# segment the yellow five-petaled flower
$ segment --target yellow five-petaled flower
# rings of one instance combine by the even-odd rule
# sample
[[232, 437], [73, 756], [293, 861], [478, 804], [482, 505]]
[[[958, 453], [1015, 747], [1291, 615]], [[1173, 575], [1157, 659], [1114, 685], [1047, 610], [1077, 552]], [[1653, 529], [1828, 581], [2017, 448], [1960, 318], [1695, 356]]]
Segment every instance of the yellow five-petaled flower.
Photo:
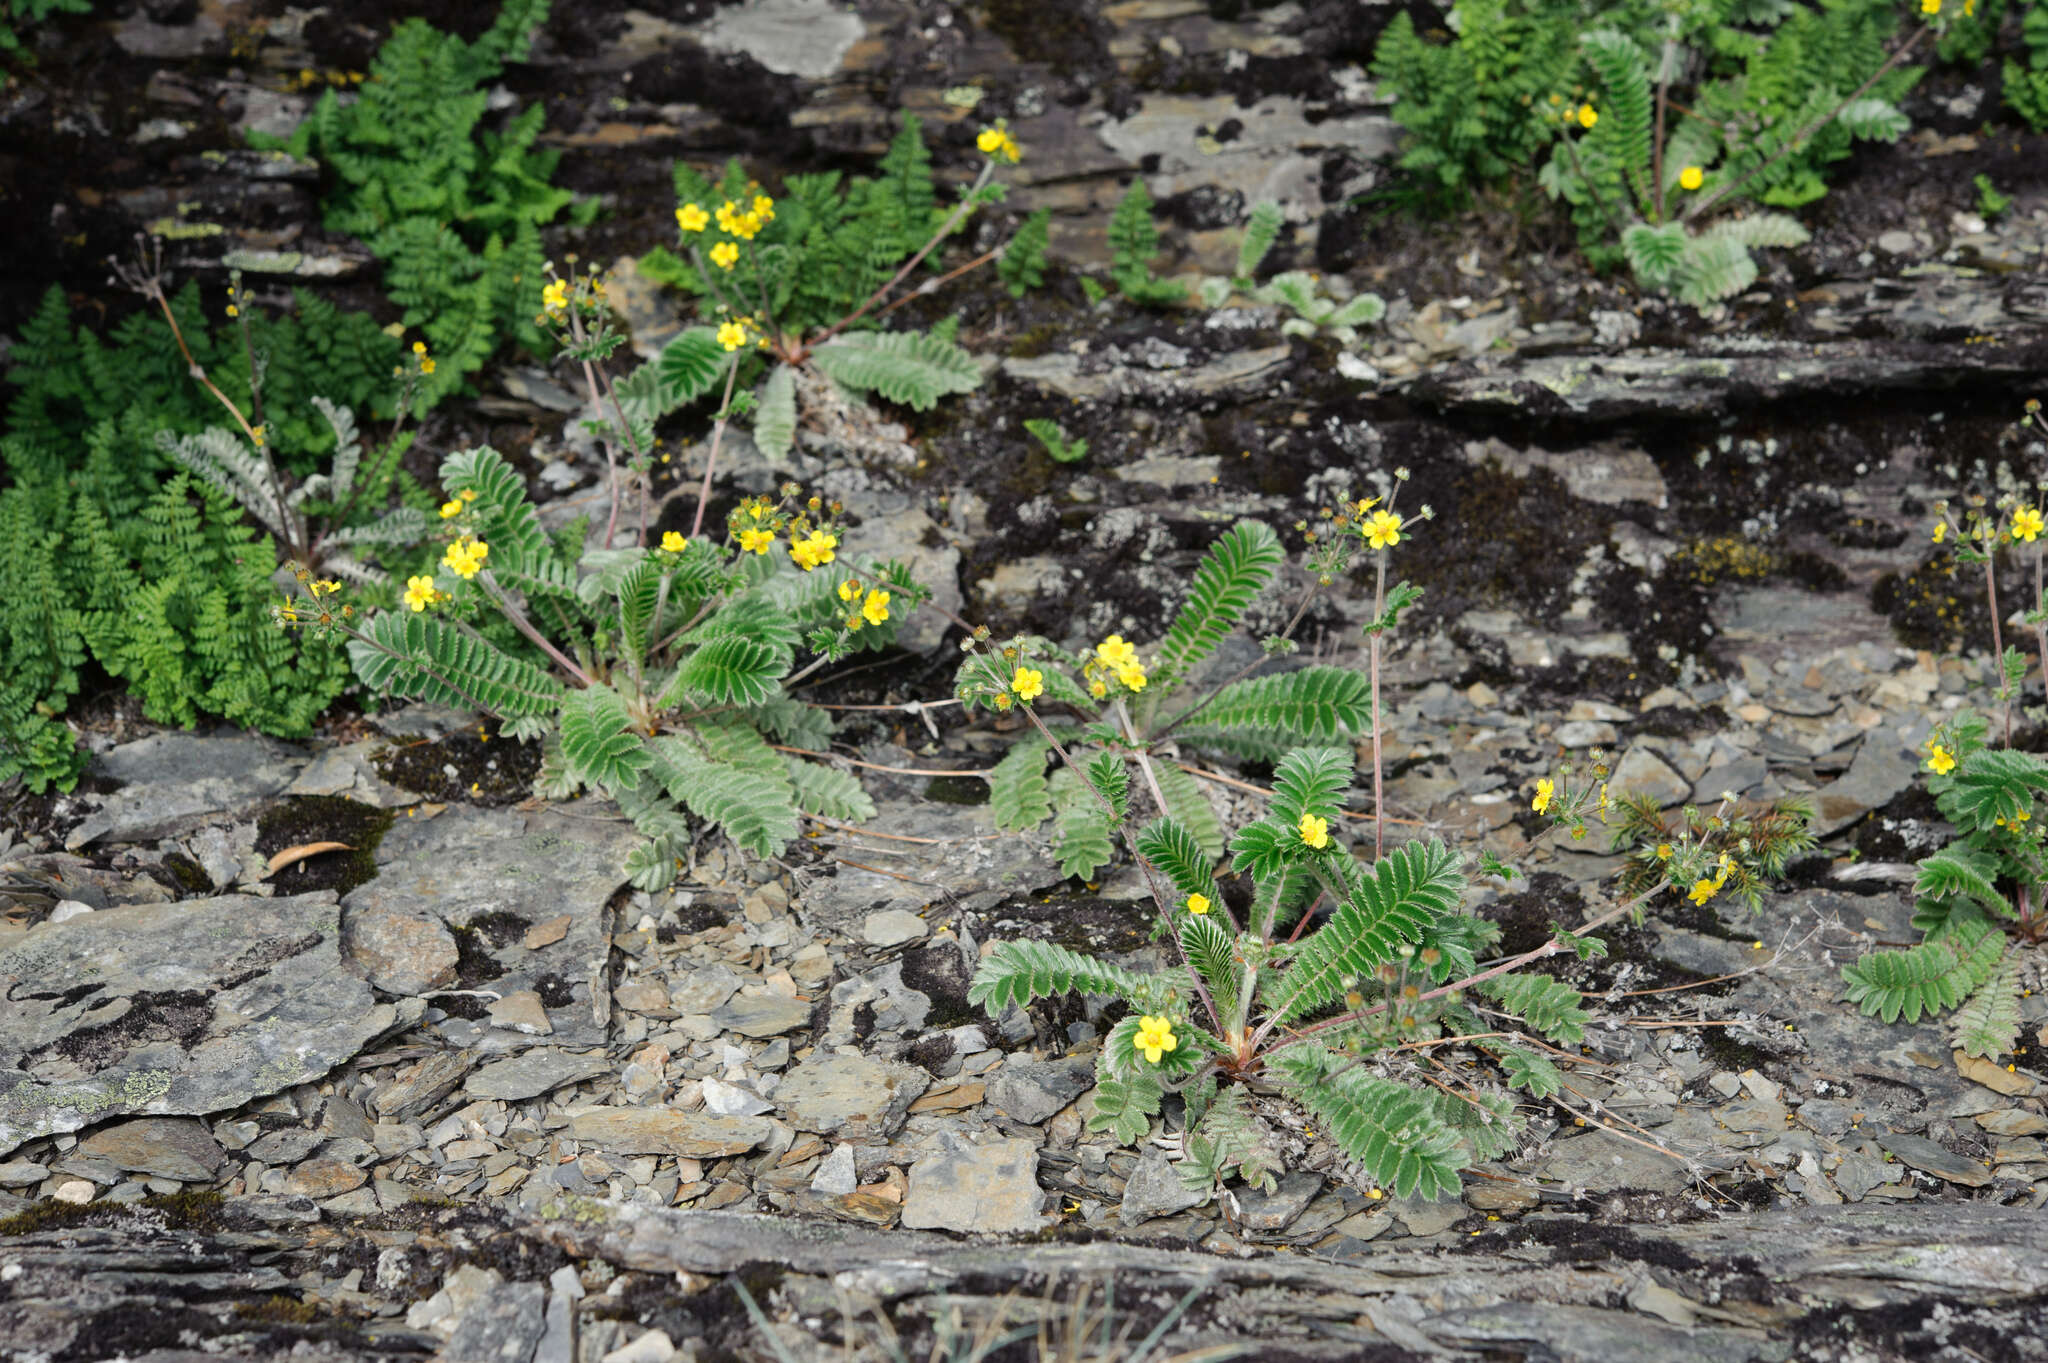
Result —
[[739, 544], [742, 552], [749, 552], [759, 555], [766, 555], [774, 544], [775, 538], [773, 531], [761, 528], [740, 531]]
[[829, 532], [813, 531], [801, 541], [793, 541], [790, 547], [791, 558], [805, 572], [834, 561], [837, 537]]
[[474, 578], [483, 565], [489, 551], [486, 543], [464, 537], [449, 545], [443, 558], [447, 567], [465, 580]]
[[1594, 127], [1598, 119], [1598, 113], [1591, 104], [1583, 104], [1577, 110], [1575, 116], [1582, 128], [1589, 130]]
[[1207, 914], [1211, 907], [1211, 901], [1205, 896], [1199, 893], [1192, 893], [1187, 897], [1186, 906], [1190, 913], [1198, 916]]
[[1043, 671], [1026, 667], [1018, 667], [1013, 674], [1012, 688], [1020, 700], [1031, 701], [1043, 693]]
[[1177, 1049], [1177, 1039], [1173, 1033], [1171, 1019], [1163, 1016], [1143, 1015], [1139, 1020], [1139, 1027], [1133, 1043], [1136, 1050], [1144, 1055], [1148, 1062], [1155, 1065], [1159, 1064], [1164, 1054]]
[[1540, 814], [1546, 813], [1555, 792], [1554, 782], [1546, 777], [1537, 781], [1537, 792], [1532, 802], [1533, 811]]
[[670, 531], [663, 534], [661, 545], [662, 550], [669, 553], [679, 554], [684, 552], [688, 542], [686, 537], [675, 531]]
[[730, 353], [746, 345], [747, 335], [745, 327], [741, 322], [728, 321], [721, 324], [716, 330], [716, 339], [723, 349]]
[[425, 575], [416, 575], [408, 578], [404, 602], [413, 612], [421, 612], [437, 598], [433, 578]]
[[1370, 546], [1375, 549], [1384, 549], [1398, 544], [1401, 539], [1400, 531], [1403, 523], [1400, 517], [1385, 510], [1374, 511], [1363, 529]]
[[685, 232], [701, 232], [708, 226], [711, 220], [709, 214], [693, 201], [683, 205], [677, 209], [675, 214], [679, 229]]
[[1297, 827], [1302, 842], [1312, 849], [1321, 850], [1329, 846], [1328, 824], [1326, 820], [1313, 814], [1303, 813]]
[[545, 311], [552, 317], [560, 317], [567, 309], [569, 284], [564, 280], [554, 280], [543, 289], [542, 300]]
[[868, 624], [878, 626], [890, 619], [889, 604], [892, 596], [889, 592], [877, 589], [869, 591], [861, 610], [862, 616]]
[[1703, 185], [1704, 175], [1702, 168], [1696, 165], [1688, 165], [1681, 170], [1678, 182], [1681, 188], [1688, 192], [1696, 191]]
[[2022, 507], [2014, 512], [2012, 523], [2013, 539], [2031, 543], [2043, 533], [2044, 519], [2042, 512], [2035, 507]]
[[977, 146], [980, 151], [991, 158], [1005, 160], [1015, 165], [1021, 158], [1021, 149], [1009, 133], [1004, 123], [1000, 121], [994, 126], [983, 130], [977, 137]]
[[439, 509], [439, 514], [442, 519], [451, 519], [461, 514], [465, 508], [462, 500], [452, 499], [443, 503]]
[[714, 264], [725, 270], [733, 269], [739, 257], [738, 246], [732, 242], [720, 242], [711, 248], [710, 257]]
[[1957, 764], [1955, 759], [1941, 744], [1929, 744], [1928, 753], [1927, 768], [1936, 774], [1945, 775], [1954, 769]]
[[1708, 878], [1700, 878], [1694, 885], [1689, 896], [1695, 905], [1703, 905], [1717, 893], [1720, 887], [1720, 880]]

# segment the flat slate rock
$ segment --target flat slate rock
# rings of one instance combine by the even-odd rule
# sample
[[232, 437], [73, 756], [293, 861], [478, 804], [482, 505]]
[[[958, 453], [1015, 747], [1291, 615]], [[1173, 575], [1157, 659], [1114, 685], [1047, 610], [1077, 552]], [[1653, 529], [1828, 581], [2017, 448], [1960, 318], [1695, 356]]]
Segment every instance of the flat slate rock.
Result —
[[[549, 1009], [550, 1043], [574, 1049], [602, 1046], [607, 1036], [602, 1013], [609, 999], [592, 1000], [588, 982], [601, 974], [609, 948], [605, 907], [624, 881], [623, 860], [638, 838], [629, 825], [564, 815], [452, 806], [433, 819], [397, 819], [378, 847], [378, 876], [345, 896], [341, 912], [353, 935], [355, 921], [424, 920], [469, 939], [502, 970], [487, 985], [501, 997], [569, 981], [571, 1001]], [[450, 1018], [441, 1029], [452, 1042], [484, 1054], [512, 1052], [538, 1044], [542, 1037], [516, 1029]], [[536, 949], [523, 945], [528, 929], [566, 914], [572, 918], [562, 936]], [[384, 987], [424, 984], [423, 978], [395, 970], [373, 977]]]
[[1042, 839], [1032, 835], [1000, 834], [986, 806], [952, 807], [929, 801], [879, 801], [877, 815], [862, 826], [865, 831], [908, 834], [919, 841], [890, 845], [889, 876], [841, 863], [832, 877], [811, 882], [798, 907], [807, 924], [859, 941], [869, 916], [897, 909], [913, 913], [941, 899], [956, 908], [984, 909], [1008, 897], [1056, 883], [1060, 877]]
[[986, 1233], [1035, 1232], [1043, 1227], [1045, 1195], [1037, 1183], [1038, 1145], [1021, 1137], [939, 1152], [918, 1161], [910, 1167], [901, 1221], [906, 1228]]
[[35, 1137], [69, 1131], [121, 1115], [207, 1115], [321, 1077], [395, 1024], [396, 1009], [376, 1003], [368, 985], [342, 966], [338, 914], [331, 891], [270, 899], [236, 896], [111, 908], [34, 929], [0, 956], [0, 1155]]
[[776, 1128], [767, 1118], [681, 1112], [665, 1108], [618, 1108], [597, 1109], [573, 1117], [569, 1130], [574, 1139], [599, 1149], [624, 1154], [651, 1154], [695, 1158], [714, 1158], [745, 1153], [766, 1142]]
[[97, 840], [136, 842], [181, 834], [212, 817], [246, 810], [282, 792], [307, 764], [307, 755], [294, 747], [257, 734], [170, 731], [119, 746], [94, 760], [96, 774], [125, 784], [67, 834], [66, 849], [74, 851]]
[[775, 1090], [774, 1101], [798, 1130], [837, 1135], [848, 1141], [884, 1141], [902, 1126], [909, 1106], [931, 1086], [931, 1075], [916, 1066], [857, 1055], [817, 1055], [797, 1066]]
[[145, 1117], [114, 1123], [94, 1131], [80, 1142], [77, 1152], [87, 1157], [104, 1159], [123, 1172], [188, 1182], [210, 1182], [225, 1156], [204, 1123], [189, 1117]]
[[552, 1048], [533, 1050], [485, 1065], [468, 1075], [464, 1083], [464, 1091], [476, 1097], [506, 1101], [522, 1101], [541, 1096], [563, 1086], [604, 1073], [611, 1068], [611, 1062], [604, 1054], [574, 1055]]

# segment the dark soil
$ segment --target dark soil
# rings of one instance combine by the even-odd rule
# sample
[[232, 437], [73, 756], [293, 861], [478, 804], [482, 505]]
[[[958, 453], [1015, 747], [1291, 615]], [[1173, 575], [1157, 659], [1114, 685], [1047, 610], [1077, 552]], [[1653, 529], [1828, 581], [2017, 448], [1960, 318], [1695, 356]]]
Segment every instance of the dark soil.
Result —
[[328, 888], [342, 895], [376, 877], [375, 850], [395, 817], [389, 812], [339, 797], [289, 797], [259, 815], [255, 852], [267, 858], [288, 848], [326, 841], [345, 843], [348, 849], [318, 853], [282, 870], [271, 880], [280, 892], [296, 894]]

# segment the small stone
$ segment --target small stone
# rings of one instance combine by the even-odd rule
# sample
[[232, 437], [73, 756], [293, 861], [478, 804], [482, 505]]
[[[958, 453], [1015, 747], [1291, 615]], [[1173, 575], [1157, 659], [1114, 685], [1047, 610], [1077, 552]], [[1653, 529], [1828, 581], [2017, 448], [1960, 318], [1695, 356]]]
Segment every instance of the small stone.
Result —
[[798, 1129], [860, 1141], [886, 1139], [901, 1127], [909, 1106], [932, 1084], [929, 1074], [915, 1066], [856, 1055], [813, 1056], [787, 1075], [775, 1090], [775, 1100]]
[[1127, 1180], [1118, 1216], [1121, 1226], [1132, 1227], [1152, 1218], [1170, 1215], [1200, 1205], [1205, 1199], [1204, 1191], [1187, 1189], [1173, 1166], [1163, 1154], [1155, 1152], [1142, 1158]]
[[1494, 689], [1482, 681], [1477, 681], [1467, 688], [1466, 695], [1468, 701], [1475, 709], [1482, 710], [1490, 709], [1499, 703], [1501, 697]]
[[459, 954], [453, 938], [441, 920], [402, 912], [380, 904], [356, 909], [347, 915], [342, 932], [342, 949], [375, 987], [396, 995], [415, 996], [449, 986], [455, 980]]
[[1954, 1063], [1962, 1076], [1997, 1093], [2009, 1096], [2031, 1096], [2039, 1087], [2036, 1081], [2030, 1077], [1981, 1058], [1969, 1056], [1957, 1050], [1953, 1055]]
[[672, 981], [669, 993], [671, 1007], [683, 1014], [702, 1014], [711, 1012], [727, 1002], [739, 987], [742, 978], [729, 968], [721, 965], [693, 971], [679, 981]]
[[867, 944], [880, 948], [889, 948], [920, 939], [926, 935], [929, 925], [915, 913], [900, 908], [868, 914], [863, 923], [863, 939]]
[[764, 1039], [791, 1031], [810, 1022], [811, 1006], [806, 1002], [778, 994], [738, 994], [710, 1015], [712, 1022], [722, 1030], [732, 1031], [751, 1038]]
[[1535, 1209], [1540, 1203], [1540, 1195], [1535, 1189], [1518, 1183], [1508, 1183], [1482, 1180], [1465, 1187], [1463, 1199], [1466, 1205], [1478, 1211], [1519, 1213]]
[[79, 1154], [110, 1161], [118, 1170], [195, 1183], [211, 1182], [225, 1155], [204, 1124], [191, 1117], [147, 1117], [112, 1124], [91, 1133], [80, 1142]]
[[27, 1160], [17, 1160], [0, 1163], [0, 1188], [24, 1187], [40, 1183], [49, 1175], [45, 1166]]
[[[2006, 1137], [2030, 1136], [2048, 1132], [2048, 1118], [2040, 1114], [2016, 1109], [2003, 1109], [1995, 1112], [1981, 1114], [1975, 1118], [1976, 1123], [1990, 1134]], [[4, 1174], [0, 1174], [0, 1183], [4, 1183]], [[4, 1171], [5, 1166], [0, 1166], [0, 1171]]]
[[714, 1158], [745, 1153], [765, 1143], [776, 1127], [765, 1118], [682, 1112], [659, 1108], [603, 1108], [574, 1117], [569, 1128], [574, 1139], [602, 1150], [625, 1154], [650, 1154], [697, 1158]]
[[910, 1169], [902, 1216], [902, 1226], [912, 1229], [935, 1229], [987, 1233], [1035, 1232], [1044, 1226], [1044, 1194], [1037, 1184], [1038, 1149], [1034, 1141], [1013, 1139], [937, 1153], [916, 1162]]
[[611, 1064], [603, 1054], [573, 1055], [553, 1048], [541, 1048], [483, 1066], [466, 1077], [464, 1091], [479, 1098], [511, 1102], [526, 1101], [567, 1085], [606, 1073]]
[[1603, 701], [1582, 699], [1573, 703], [1565, 713], [1564, 720], [1568, 722], [1579, 721], [1590, 721], [1616, 723], [1625, 722], [1633, 717], [1628, 711], [1621, 707]]
[[1992, 1182], [1992, 1173], [1981, 1164], [1965, 1158], [1926, 1138], [1903, 1133], [1882, 1133], [1877, 1136], [1878, 1144], [1901, 1162], [1912, 1168], [1952, 1183], [1969, 1187], [1980, 1187]]
[[700, 1082], [705, 1109], [715, 1114], [737, 1116], [758, 1116], [774, 1109], [775, 1104], [739, 1086], [723, 1082], [715, 1078], [706, 1078]]
[[567, 934], [574, 921], [574, 915], [565, 913], [531, 926], [522, 939], [522, 945], [528, 950], [537, 950], [561, 941]]
[[55, 1200], [75, 1205], [84, 1205], [90, 1203], [95, 1195], [95, 1186], [89, 1181], [78, 1178], [60, 1183], [51, 1195]]
[[986, 1102], [1017, 1121], [1033, 1125], [1047, 1120], [1086, 1091], [1093, 1082], [1093, 1065], [1087, 1061], [1032, 1062], [1013, 1059], [991, 1074], [986, 1087]]
[[601, 1363], [667, 1363], [676, 1352], [672, 1339], [664, 1330], [654, 1329], [641, 1335], [630, 1343], [610, 1351], [602, 1356]]
[[91, 906], [80, 901], [67, 899], [58, 902], [52, 910], [46, 921], [51, 924], [59, 924], [94, 912]]
[[809, 1186], [811, 1191], [822, 1195], [851, 1196], [857, 1189], [857, 1171], [854, 1149], [851, 1144], [841, 1144], [820, 1164]]
[[1568, 749], [1611, 746], [1617, 741], [1618, 735], [1612, 724], [1593, 721], [1573, 721], [1559, 725], [1553, 736], [1556, 743]]
[[1631, 746], [1614, 768], [1610, 781], [1611, 788], [1617, 792], [1653, 798], [1659, 810], [1682, 804], [1690, 797], [1691, 788], [1688, 782], [1648, 746], [1638, 743]]
[[521, 990], [508, 995], [488, 1007], [488, 1017], [492, 1025], [509, 1029], [529, 1035], [551, 1035], [554, 1029], [539, 994], [532, 990]]
[[1456, 1201], [1427, 1201], [1416, 1198], [1405, 1198], [1396, 1201], [1391, 1208], [1411, 1235], [1419, 1237], [1433, 1236], [1447, 1230], [1468, 1214], [1466, 1207]]
[[1238, 1194], [1240, 1224], [1248, 1230], [1275, 1232], [1284, 1230], [1304, 1211], [1322, 1189], [1324, 1181], [1321, 1175], [1305, 1171], [1296, 1171], [1281, 1178], [1271, 1194], [1255, 1188], [1247, 1188]]
[[317, 1158], [306, 1162], [292, 1170], [285, 1182], [284, 1191], [289, 1194], [305, 1196], [318, 1200], [334, 1197], [362, 1186], [369, 1176], [354, 1165], [341, 1160]]
[[320, 1132], [303, 1127], [288, 1127], [266, 1133], [250, 1144], [246, 1154], [252, 1159], [271, 1166], [292, 1165], [311, 1156], [324, 1142], [325, 1138]]

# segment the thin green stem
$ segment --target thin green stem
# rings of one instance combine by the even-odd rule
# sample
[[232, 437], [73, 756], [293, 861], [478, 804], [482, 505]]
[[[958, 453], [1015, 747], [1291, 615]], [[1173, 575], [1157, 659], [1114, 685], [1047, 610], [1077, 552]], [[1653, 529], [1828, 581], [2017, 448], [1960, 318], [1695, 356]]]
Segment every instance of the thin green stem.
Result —
[[695, 513], [692, 522], [691, 537], [701, 534], [722, 437], [730, 419], [729, 413], [739, 366], [739, 358], [737, 353], [729, 364], [727, 379], [719, 413], [716, 419], [707, 458], [706, 468], [700, 485]]

